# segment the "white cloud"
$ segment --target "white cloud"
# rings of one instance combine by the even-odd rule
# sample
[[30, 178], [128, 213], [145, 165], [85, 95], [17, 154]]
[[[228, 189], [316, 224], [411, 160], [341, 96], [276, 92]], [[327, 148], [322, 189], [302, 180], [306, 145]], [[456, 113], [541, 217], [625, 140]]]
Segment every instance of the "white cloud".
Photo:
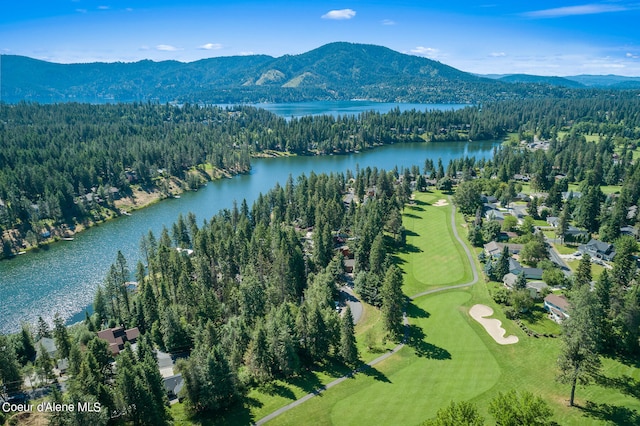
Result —
[[553, 18], [570, 16], [598, 14], [605, 13], [626, 11], [628, 8], [622, 5], [608, 4], [588, 4], [584, 5], [571, 6], [548, 9], [526, 12], [521, 15], [530, 18]]
[[110, 6], [100, 5], [102, 6], [98, 6], [98, 9], [101, 10], [109, 10], [110, 8]]
[[389, 26], [397, 25], [396, 24], [396, 22], [392, 20], [388, 19], [384, 19], [382, 22], [382, 25]]
[[239, 52], [238, 55], [241, 56], [249, 56], [254, 55], [256, 54], [252, 51], [242, 51], [244, 52]]
[[87, 9], [76, 9], [76, 12], [80, 13], [84, 13], [83, 14], [88, 12]]
[[505, 57], [508, 55], [504, 52], [491, 52], [489, 56], [496, 58], [501, 57]]
[[222, 44], [216, 43], [207, 43], [198, 47], [200, 48], [198, 49], [205, 50], [218, 50], [223, 48]]
[[171, 45], [161, 44], [156, 46], [156, 50], [172, 52], [180, 50], [176, 47]]
[[351, 19], [356, 16], [356, 11], [349, 9], [341, 9], [339, 10], [332, 10], [321, 16], [321, 18], [325, 19], [338, 20], [346, 20]]
[[440, 52], [439, 49], [429, 47], [419, 46], [409, 51], [412, 53], [417, 55], [424, 56], [429, 58], [434, 59], [440, 56]]
[[640, 59], [640, 55], [628, 52], [625, 56], [628, 58], [633, 59]]

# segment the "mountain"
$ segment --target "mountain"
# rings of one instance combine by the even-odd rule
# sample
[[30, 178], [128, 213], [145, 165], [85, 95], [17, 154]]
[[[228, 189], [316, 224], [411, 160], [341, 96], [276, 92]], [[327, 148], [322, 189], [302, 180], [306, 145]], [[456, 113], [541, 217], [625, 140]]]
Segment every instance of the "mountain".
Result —
[[577, 82], [587, 87], [622, 89], [640, 89], [640, 77], [631, 77], [612, 75], [580, 75], [576, 76], [571, 76], [566, 78]]
[[568, 78], [549, 76], [540, 76], [524, 74], [512, 74], [497, 78], [501, 81], [511, 83], [522, 83], [539, 84], [572, 88], [583, 88], [587, 86], [577, 81], [572, 80]]
[[476, 76], [513, 83], [522, 83], [541, 84], [564, 87], [577, 88], [584, 88], [607, 89], [619, 90], [640, 89], [640, 77], [630, 77], [614, 75], [581, 75], [560, 77], [556, 76], [541, 76], [525, 74], [478, 74]]
[[156, 62], [148, 60], [131, 63], [56, 64], [20, 56], [2, 55], [0, 92], [3, 102], [35, 101], [44, 103], [73, 101], [97, 103], [138, 101], [224, 103], [281, 102], [289, 101], [366, 99], [382, 101], [474, 103], [500, 99], [539, 96], [570, 96], [569, 88], [527, 84], [522, 82], [511, 83], [477, 76], [429, 59], [400, 53], [381, 46], [339, 42], [328, 44], [299, 55], [287, 55], [277, 58], [261, 55], [210, 58], [188, 63], [173, 61]]

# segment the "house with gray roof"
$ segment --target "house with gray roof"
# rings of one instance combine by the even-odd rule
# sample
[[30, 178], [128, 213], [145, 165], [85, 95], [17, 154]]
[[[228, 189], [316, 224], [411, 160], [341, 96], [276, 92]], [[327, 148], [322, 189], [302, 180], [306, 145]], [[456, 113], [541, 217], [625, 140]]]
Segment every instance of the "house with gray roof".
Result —
[[609, 261], [613, 260], [616, 254], [614, 246], [611, 244], [600, 241], [595, 239], [591, 239], [587, 244], [581, 245], [578, 247], [578, 251], [583, 254], [589, 254], [593, 258]]

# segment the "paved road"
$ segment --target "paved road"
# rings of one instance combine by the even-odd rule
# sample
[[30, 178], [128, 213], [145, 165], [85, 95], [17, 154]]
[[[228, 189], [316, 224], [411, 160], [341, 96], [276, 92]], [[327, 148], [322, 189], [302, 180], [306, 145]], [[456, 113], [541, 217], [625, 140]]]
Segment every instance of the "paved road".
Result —
[[341, 302], [347, 303], [350, 307], [353, 318], [354, 324], [357, 324], [361, 318], [363, 313], [363, 306], [361, 302], [357, 297], [353, 291], [349, 286], [344, 286], [340, 288], [340, 298]]
[[[405, 327], [405, 331], [403, 341], [392, 350], [377, 358], [363, 366], [321, 387], [299, 399], [283, 407], [260, 419], [253, 424], [257, 425], [262, 425], [283, 413], [292, 409], [327, 390], [352, 377], [357, 373], [367, 368], [371, 367], [388, 358], [403, 348], [408, 338], [409, 325], [406, 310], [403, 314], [403, 320]], [[462, 245], [472, 269], [473, 279], [466, 283], [429, 290], [409, 297], [412, 300], [426, 295], [448, 290], [470, 286], [476, 283], [479, 277], [475, 262], [474, 256], [464, 242], [460, 237], [455, 224], [455, 206], [449, 196], [449, 202], [452, 206], [451, 223], [453, 227], [453, 233], [458, 243]], [[352, 313], [354, 308], [352, 307]]]
[[557, 264], [565, 275], [567, 277], [571, 276], [572, 272], [568, 266], [560, 256], [555, 247], [551, 244], [549, 239], [545, 235], [545, 242], [549, 243], [548, 251], [551, 261]]

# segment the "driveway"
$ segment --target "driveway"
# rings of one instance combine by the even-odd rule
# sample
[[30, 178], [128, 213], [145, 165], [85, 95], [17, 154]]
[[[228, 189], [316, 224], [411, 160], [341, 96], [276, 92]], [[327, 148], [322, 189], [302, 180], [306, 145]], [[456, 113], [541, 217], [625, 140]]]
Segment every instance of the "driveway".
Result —
[[357, 298], [352, 289], [348, 286], [343, 286], [339, 289], [340, 293], [340, 299], [341, 305], [348, 304], [351, 310], [353, 318], [354, 324], [357, 324], [360, 319], [361, 319], [363, 311], [363, 306], [359, 299]]

